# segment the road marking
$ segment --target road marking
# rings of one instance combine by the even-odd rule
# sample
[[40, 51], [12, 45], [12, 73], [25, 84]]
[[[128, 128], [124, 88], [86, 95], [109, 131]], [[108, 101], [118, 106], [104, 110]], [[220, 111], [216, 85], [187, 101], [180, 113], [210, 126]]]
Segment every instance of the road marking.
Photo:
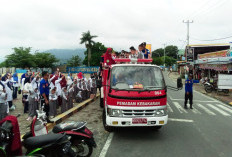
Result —
[[167, 104], [168, 109], [170, 112], [174, 112], [173, 111], [170, 105], [169, 104], [168, 102]]
[[177, 102], [173, 102], [173, 103], [179, 111], [181, 113], [185, 112], [183, 113], [189, 113]]
[[[191, 109], [192, 112], [196, 114], [201, 114], [200, 110], [199, 112], [193, 105], [193, 109]], [[187, 105], [190, 106], [190, 104]]]
[[178, 119], [172, 118], [168, 118], [168, 121], [172, 121], [183, 122], [195, 122], [193, 120], [185, 119]]
[[208, 106], [212, 108], [220, 113], [225, 116], [229, 116], [231, 115], [222, 110], [218, 108], [211, 104], [205, 104]]
[[215, 102], [219, 102], [220, 103], [218, 100], [211, 97], [202, 93], [195, 90], [192, 90], [195, 92], [203, 96], [204, 97], [205, 97]]
[[216, 115], [216, 114], [208, 109], [202, 105], [201, 104], [197, 104], [198, 106], [199, 107], [204, 110], [204, 111], [210, 115]]
[[[217, 101], [207, 101], [197, 100], [193, 100], [193, 102], [219, 102]], [[176, 101], [185, 101], [185, 99], [174, 99], [169, 96], [171, 100]]]
[[227, 111], [228, 112], [232, 113], [232, 109], [230, 108], [225, 107], [224, 105], [218, 104], [217, 105], [217, 106]]
[[105, 157], [110, 145], [114, 135], [114, 133], [110, 133], [104, 146], [103, 149], [102, 149], [100, 154], [99, 157]]

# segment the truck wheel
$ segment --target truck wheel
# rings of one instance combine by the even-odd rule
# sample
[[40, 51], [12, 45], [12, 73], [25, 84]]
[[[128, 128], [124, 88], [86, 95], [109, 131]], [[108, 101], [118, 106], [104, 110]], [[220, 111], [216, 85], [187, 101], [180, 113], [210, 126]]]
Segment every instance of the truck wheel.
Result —
[[106, 123], [106, 114], [104, 109], [103, 112], [103, 117], [102, 115], [103, 121], [103, 125], [105, 130], [109, 132], [113, 132], [114, 130], [114, 128], [110, 126], [109, 127]]
[[100, 107], [103, 108], [104, 106], [104, 100], [105, 99], [101, 98], [101, 91], [100, 93]]
[[155, 126], [154, 129], [158, 130], [162, 128], [162, 126]]
[[100, 107], [103, 108], [104, 106], [104, 99], [102, 98], [100, 98]]

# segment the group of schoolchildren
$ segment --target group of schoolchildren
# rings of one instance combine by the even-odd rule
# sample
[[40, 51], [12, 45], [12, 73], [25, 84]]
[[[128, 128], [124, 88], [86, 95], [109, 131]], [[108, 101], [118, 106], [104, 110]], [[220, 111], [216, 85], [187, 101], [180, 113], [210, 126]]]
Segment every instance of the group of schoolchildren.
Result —
[[[66, 80], [65, 76], [58, 71], [57, 71], [52, 75], [50, 75], [49, 84], [50, 89], [49, 96], [49, 117], [52, 118], [57, 115], [57, 109], [61, 106], [61, 113], [62, 113], [73, 107], [74, 101], [79, 103], [91, 97], [93, 98], [97, 92], [96, 81], [94, 74], [88, 79], [81, 73], [77, 74], [74, 79], [70, 73]], [[24, 114], [28, 113], [28, 117], [27, 120], [31, 120], [36, 114], [36, 110], [38, 110], [40, 102], [40, 81], [43, 79], [38, 72], [36, 75], [29, 70], [22, 76], [20, 80], [15, 73], [12, 78], [11, 73], [7, 73], [4, 77], [0, 77], [0, 120], [4, 118], [9, 112], [11, 110], [15, 109], [15, 105], [12, 105], [13, 98], [17, 98], [17, 92], [22, 94], [22, 101], [24, 108]]]
[[141, 43], [138, 47], [138, 50], [135, 49], [134, 46], [131, 46], [130, 48], [130, 52], [129, 52], [122, 50], [121, 53], [114, 52], [112, 53], [112, 57], [113, 59], [118, 58], [130, 58], [145, 59], [150, 59], [151, 57], [150, 51], [146, 48], [146, 42]]

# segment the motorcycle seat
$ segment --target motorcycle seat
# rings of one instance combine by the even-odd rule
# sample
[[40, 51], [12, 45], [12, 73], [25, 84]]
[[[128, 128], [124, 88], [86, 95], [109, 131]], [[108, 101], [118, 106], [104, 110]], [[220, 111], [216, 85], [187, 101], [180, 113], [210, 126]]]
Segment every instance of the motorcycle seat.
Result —
[[55, 126], [52, 131], [53, 133], [57, 133], [65, 131], [78, 130], [82, 129], [87, 123], [85, 122], [64, 122], [66, 123], [62, 123]]
[[56, 143], [60, 141], [64, 138], [65, 138], [66, 135], [64, 134], [47, 134], [45, 135], [38, 136], [32, 137], [28, 137], [30, 138], [25, 139], [23, 143], [25, 148], [30, 149], [36, 148], [51, 144]]

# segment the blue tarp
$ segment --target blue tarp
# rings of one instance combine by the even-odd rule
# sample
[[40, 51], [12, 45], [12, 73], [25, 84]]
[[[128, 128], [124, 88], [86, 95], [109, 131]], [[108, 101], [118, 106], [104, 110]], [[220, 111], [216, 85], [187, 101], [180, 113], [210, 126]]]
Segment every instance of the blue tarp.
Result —
[[90, 67], [67, 67], [66, 72], [69, 73], [80, 73], [78, 72], [87, 73], [93, 73], [98, 72], [99, 68], [99, 66], [92, 66]]

